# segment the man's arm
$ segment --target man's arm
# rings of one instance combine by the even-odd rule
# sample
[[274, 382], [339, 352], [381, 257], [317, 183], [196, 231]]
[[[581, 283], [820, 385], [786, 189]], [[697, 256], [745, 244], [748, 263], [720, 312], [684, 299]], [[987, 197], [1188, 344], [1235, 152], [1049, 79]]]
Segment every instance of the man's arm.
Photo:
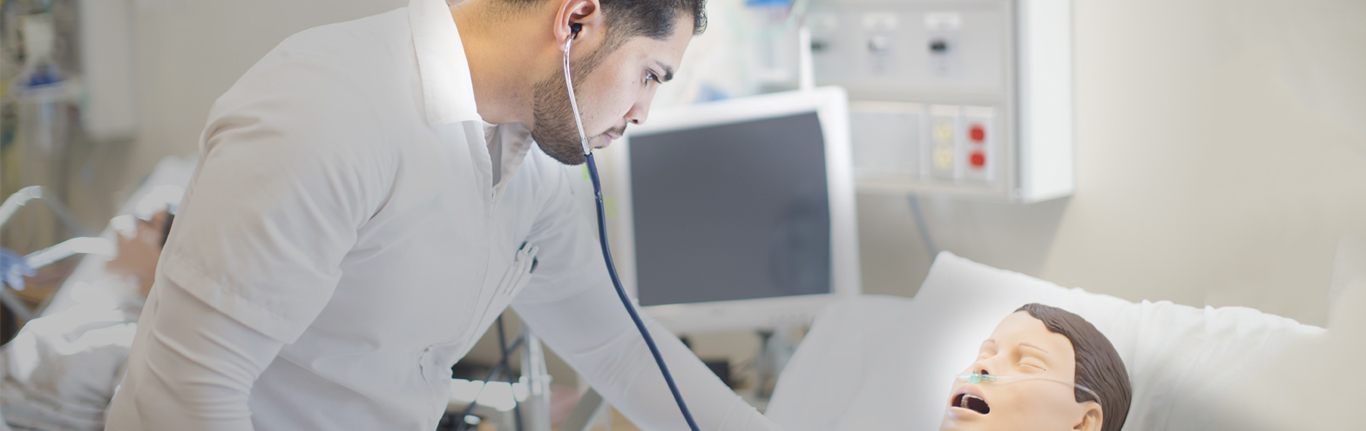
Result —
[[135, 361], [130, 359], [125, 385], [119, 392], [128, 399], [116, 399], [109, 418], [109, 429], [240, 431], [252, 429], [251, 413], [247, 406], [247, 397], [254, 382], [280, 351], [284, 344], [251, 329], [213, 308], [163, 278], [155, 287], [139, 331], [146, 331]]
[[249, 430], [251, 426], [247, 400], [254, 382], [284, 345], [296, 341], [329, 301], [341, 276], [341, 261], [354, 245], [360, 228], [378, 208], [392, 182], [392, 156], [372, 118], [374, 108], [353, 90], [359, 84], [349, 81], [340, 60], [297, 47], [308, 45], [292, 37], [265, 57], [215, 103], [201, 141], [201, 157], [163, 251], [152, 293], [130, 356], [127, 374], [111, 408], [110, 430], [175, 429]]
[[[518, 313], [541, 338], [614, 406], [641, 428], [659, 430], [686, 430], [687, 426], [648, 348], [624, 309], [609, 283], [598, 288], [587, 289], [575, 295], [551, 302], [514, 304]], [[730, 389], [669, 331], [647, 316], [641, 315], [666, 361], [685, 401], [701, 429], [729, 431], [778, 429]]]
[[[537, 171], [549, 185], [545, 208], [527, 241], [540, 247], [538, 267], [527, 287], [513, 303], [513, 307], [538, 335], [612, 404], [643, 429], [686, 430], [687, 426], [647, 346], [618, 298], [608, 276], [599, 246], [591, 185], [582, 178], [579, 167], [543, 166]], [[668, 330], [642, 314], [694, 418], [703, 430], [768, 430], [776, 427], [731, 390]], [[536, 163], [555, 163], [534, 150], [527, 158], [537, 157]]]

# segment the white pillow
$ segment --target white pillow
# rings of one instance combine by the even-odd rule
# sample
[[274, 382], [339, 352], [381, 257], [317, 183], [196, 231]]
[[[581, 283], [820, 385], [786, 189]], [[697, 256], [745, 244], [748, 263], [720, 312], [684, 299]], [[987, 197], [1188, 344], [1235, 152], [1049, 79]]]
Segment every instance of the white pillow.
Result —
[[1297, 339], [1323, 334], [1323, 329], [1241, 307], [1200, 309], [1163, 302], [1134, 304], [1114, 297], [1065, 288], [1017, 273], [992, 268], [945, 252], [940, 254], [915, 299], [867, 296], [841, 301], [824, 310], [780, 378], [766, 415], [789, 430], [937, 430], [946, 408], [953, 376], [971, 364], [978, 347], [999, 321], [1023, 304], [1034, 302], [1062, 308], [1086, 318], [1109, 338], [1124, 361], [1132, 383], [1133, 399], [1124, 430], [1200, 430], [1231, 429], [1213, 401], [1237, 381], [1265, 367]]

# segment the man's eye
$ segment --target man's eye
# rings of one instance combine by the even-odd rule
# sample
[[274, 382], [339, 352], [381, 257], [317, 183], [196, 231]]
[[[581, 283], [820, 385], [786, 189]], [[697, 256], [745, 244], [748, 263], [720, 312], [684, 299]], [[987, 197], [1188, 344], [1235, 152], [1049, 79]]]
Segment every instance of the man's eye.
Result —
[[1028, 367], [1036, 369], [1040, 371], [1046, 371], [1048, 370], [1044, 367], [1034, 363], [1026, 362], [1021, 364], [1022, 367]]
[[650, 81], [654, 81], [657, 83], [662, 83], [659, 78], [658, 75], [653, 72], [647, 72], [646, 78], [645, 79], [645, 83], [648, 83]]

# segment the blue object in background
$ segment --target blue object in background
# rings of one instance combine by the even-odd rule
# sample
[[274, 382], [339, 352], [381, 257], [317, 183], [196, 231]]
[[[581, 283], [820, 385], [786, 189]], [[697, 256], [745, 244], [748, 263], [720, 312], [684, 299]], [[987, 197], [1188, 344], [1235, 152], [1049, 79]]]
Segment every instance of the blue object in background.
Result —
[[62, 82], [64, 78], [55, 64], [50, 63], [39, 67], [29, 76], [28, 87], [36, 87], [54, 84]]
[[37, 273], [27, 265], [25, 258], [7, 249], [0, 248], [0, 281], [8, 285], [15, 290], [23, 290], [25, 287], [23, 277], [27, 276], [32, 277]]

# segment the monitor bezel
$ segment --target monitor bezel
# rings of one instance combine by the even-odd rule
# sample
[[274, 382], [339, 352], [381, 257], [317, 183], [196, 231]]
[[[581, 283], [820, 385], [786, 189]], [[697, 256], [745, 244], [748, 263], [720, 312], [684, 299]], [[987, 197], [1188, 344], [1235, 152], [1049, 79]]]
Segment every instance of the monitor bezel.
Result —
[[616, 212], [613, 235], [614, 257], [624, 286], [633, 297], [637, 295], [637, 282], [632, 195], [630, 180], [630, 138], [695, 128], [721, 125], [816, 112], [824, 136], [831, 233], [831, 293], [741, 300], [673, 304], [642, 307], [649, 315], [676, 334], [713, 332], [750, 329], [761, 330], [809, 324], [819, 310], [837, 299], [859, 295], [861, 288], [854, 178], [850, 145], [847, 95], [841, 87], [825, 87], [810, 90], [777, 93], [661, 109], [651, 115], [645, 124], [629, 128], [621, 140], [613, 145], [610, 165], [613, 172], [609, 184], [615, 192]]

